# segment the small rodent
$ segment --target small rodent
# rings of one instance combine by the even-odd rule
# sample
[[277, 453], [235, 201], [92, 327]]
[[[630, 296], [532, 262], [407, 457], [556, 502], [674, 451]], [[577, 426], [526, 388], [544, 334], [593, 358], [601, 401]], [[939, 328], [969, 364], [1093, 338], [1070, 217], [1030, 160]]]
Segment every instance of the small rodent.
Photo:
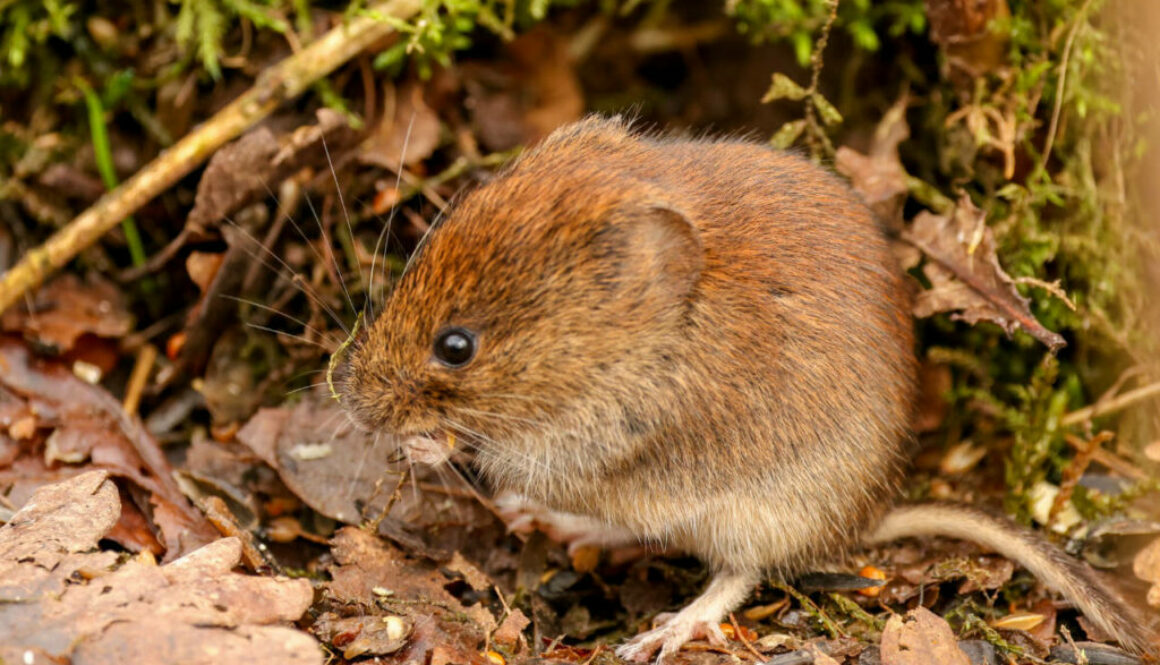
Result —
[[742, 140], [689, 139], [638, 134], [621, 119], [593, 117], [557, 130], [490, 182], [466, 194], [427, 236], [376, 319], [350, 353], [341, 400], [364, 425], [408, 437], [412, 457], [437, 459], [449, 440], [471, 447], [481, 473], [498, 489], [516, 492], [553, 510], [580, 516], [608, 543], [632, 539], [656, 542], [695, 554], [714, 574], [703, 594], [663, 624], [621, 645], [617, 654], [633, 661], [668, 655], [696, 636], [723, 639], [717, 623], [749, 595], [765, 572], [789, 576], [866, 542], [935, 534], [973, 540], [1016, 560], [1079, 606], [1090, 619], [1133, 651], [1148, 649], [1149, 630], [1092, 572], [1028, 530], [968, 508], [939, 505], [909, 506], [886, 512], [900, 484], [915, 393], [916, 361], [908, 290], [874, 215], [842, 181], [806, 159]]

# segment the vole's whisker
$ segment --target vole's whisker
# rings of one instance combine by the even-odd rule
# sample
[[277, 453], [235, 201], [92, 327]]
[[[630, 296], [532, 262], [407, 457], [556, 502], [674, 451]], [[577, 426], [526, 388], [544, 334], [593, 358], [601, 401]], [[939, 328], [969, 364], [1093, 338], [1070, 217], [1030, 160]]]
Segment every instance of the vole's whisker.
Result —
[[506, 456], [516, 456], [536, 466], [541, 470], [548, 471], [549, 467], [543, 461], [521, 452], [508, 449], [490, 437], [476, 431], [448, 418], [444, 417], [440, 420], [447, 426], [462, 435], [470, 438], [464, 442], [467, 446], [477, 448], [482, 451], [494, 454], [500, 453]]
[[312, 389], [323, 387], [329, 385], [324, 381], [310, 384], [296, 388], [291, 389], [285, 392], [284, 395], [288, 396]]
[[270, 333], [280, 337], [285, 337], [293, 339], [305, 344], [317, 347], [325, 353], [329, 353], [329, 349], [321, 343], [303, 336], [274, 328], [258, 324], [246, 322], [245, 325], [248, 327]]
[[472, 416], [485, 417], [524, 423], [536, 426], [543, 426], [542, 422], [518, 416], [485, 411], [463, 407], [452, 407], [456, 412]]
[[[321, 137], [321, 141], [330, 171], [333, 177], [336, 193], [347, 229], [349, 239], [353, 243], [355, 238], [348, 211], [346, 207], [342, 191], [324, 134]], [[338, 259], [333, 257], [332, 252], [332, 259], [335, 264], [336, 271], [345, 297], [352, 312], [357, 312], [343, 276], [343, 271]], [[325, 237], [325, 233], [320, 220], [319, 226]]]
[[244, 251], [253, 258], [259, 261], [276, 274], [282, 275], [298, 286], [304, 295], [321, 308], [349, 335], [349, 331], [342, 320], [317, 292], [305, 282], [300, 280], [296, 272], [286, 261], [259, 242], [251, 233], [228, 217], [224, 221], [243, 234], [256, 246], [260, 248], [278, 264], [276, 265], [270, 263], [249, 248], [244, 246]]
[[[221, 297], [241, 303], [247, 304], [282, 317], [301, 326], [307, 331], [313, 333], [320, 339], [326, 339], [329, 333], [325, 333], [315, 328], [304, 321], [287, 313], [252, 299], [227, 294], [223, 294]], [[311, 341], [303, 337], [304, 341]]]
[[[375, 268], [381, 244], [384, 252], [383, 268], [385, 281], [386, 277], [387, 263], [385, 256], [386, 247], [383, 243], [384, 236], [389, 239], [391, 226], [398, 209], [396, 204], [391, 210], [378, 237], [372, 256], [372, 263], [370, 267], [369, 282], [366, 300], [368, 304], [371, 318], [374, 318], [373, 298], [375, 293], [374, 284], [376, 273]], [[406, 162], [406, 155], [417, 111], [413, 108], [404, 137], [398, 162], [399, 167], [396, 173], [395, 191], [398, 192], [401, 181], [403, 166]]]

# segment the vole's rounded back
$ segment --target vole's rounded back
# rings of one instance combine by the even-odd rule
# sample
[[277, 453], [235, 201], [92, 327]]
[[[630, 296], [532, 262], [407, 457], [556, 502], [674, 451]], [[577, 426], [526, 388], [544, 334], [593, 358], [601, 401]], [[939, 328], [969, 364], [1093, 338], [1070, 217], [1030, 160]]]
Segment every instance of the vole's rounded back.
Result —
[[[789, 568], [854, 541], [896, 485], [911, 406], [914, 363], [907, 293], [882, 233], [867, 210], [840, 181], [802, 158], [744, 142], [638, 136], [617, 120], [592, 119], [555, 133], [493, 181], [468, 194], [431, 234], [351, 361], [348, 396], [364, 422], [411, 435], [449, 430], [478, 448], [478, 464], [492, 481], [560, 509], [588, 515], [694, 552], [714, 564]], [[448, 367], [432, 355], [437, 335], [453, 327], [471, 332], [479, 349], [465, 367]]]

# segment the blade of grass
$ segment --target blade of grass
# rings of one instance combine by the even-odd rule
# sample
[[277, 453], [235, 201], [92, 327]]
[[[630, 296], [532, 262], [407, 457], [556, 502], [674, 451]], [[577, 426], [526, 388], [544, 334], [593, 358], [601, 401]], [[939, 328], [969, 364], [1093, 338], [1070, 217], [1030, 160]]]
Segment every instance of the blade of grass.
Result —
[[[99, 97], [91, 86], [84, 79], [77, 77], [75, 83], [82, 93], [85, 102], [97, 169], [107, 189], [112, 190], [119, 185], [114, 166], [105, 120], [105, 110]], [[121, 222], [133, 266], [142, 267], [147, 259], [139, 231], [132, 216], [126, 216]]]

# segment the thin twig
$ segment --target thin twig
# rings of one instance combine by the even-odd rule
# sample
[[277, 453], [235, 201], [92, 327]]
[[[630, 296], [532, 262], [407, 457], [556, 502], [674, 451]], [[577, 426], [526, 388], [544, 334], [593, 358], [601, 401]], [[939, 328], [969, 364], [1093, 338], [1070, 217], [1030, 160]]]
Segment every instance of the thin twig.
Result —
[[1079, 11], [1066, 40], [1059, 68], [1058, 81], [1052, 115], [1047, 133], [1044, 149], [1040, 159], [1040, 170], [1045, 169], [1047, 165], [1053, 146], [1061, 114], [1069, 61], [1075, 39], [1081, 26], [1085, 24], [1087, 12], [1092, 0], [1086, 0]]
[[730, 612], [728, 616], [731, 625], [737, 638], [756, 659], [758, 663], [766, 660], [763, 654], [757, 651], [752, 644], [746, 637], [742, 628], [737, 621], [734, 613]]
[[157, 347], [151, 344], [145, 343], [139, 350], [126, 390], [121, 409], [128, 415], [133, 415], [138, 411], [140, 400], [158, 355]]
[[824, 130], [818, 122], [815, 97], [819, 94], [818, 89], [823, 63], [823, 53], [827, 45], [832, 28], [836, 20], [840, 0], [831, 0], [829, 13], [814, 47], [811, 57], [811, 83], [806, 92], [806, 124], [809, 129], [808, 138], [812, 154], [817, 159], [820, 146], [828, 156], [832, 156], [835, 150]]
[[1115, 397], [1077, 410], [1064, 415], [1061, 419], [1061, 424], [1065, 426], [1077, 425], [1098, 417], [1107, 415], [1121, 410], [1139, 402], [1155, 396], [1160, 395], [1160, 381], [1127, 392]]
[[156, 158], [119, 187], [109, 192], [42, 245], [27, 252], [20, 262], [0, 278], [0, 313], [12, 305], [25, 293], [41, 284], [50, 273], [63, 266], [80, 252], [94, 243], [114, 226], [202, 163], [222, 145], [235, 138], [271, 113], [283, 102], [296, 97], [312, 84], [395, 30], [382, 16], [404, 20], [420, 10], [422, 0], [388, 0], [359, 17], [333, 29], [306, 48], [266, 70], [249, 90]]

